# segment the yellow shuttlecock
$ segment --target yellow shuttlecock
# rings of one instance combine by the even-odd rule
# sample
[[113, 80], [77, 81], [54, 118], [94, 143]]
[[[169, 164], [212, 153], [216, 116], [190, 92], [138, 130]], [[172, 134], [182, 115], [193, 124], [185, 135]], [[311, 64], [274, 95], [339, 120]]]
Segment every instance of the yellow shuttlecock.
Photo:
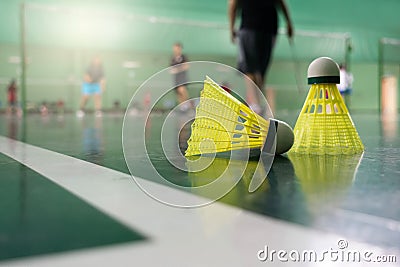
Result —
[[334, 155], [341, 154], [354, 154], [363, 152], [364, 148], [349, 113], [336, 85], [340, 80], [340, 73], [338, 65], [331, 59], [324, 56], [313, 61], [308, 68], [308, 83], [312, 84], [303, 107], [300, 113], [294, 129], [295, 141], [289, 153], [316, 154], [330, 154]]
[[[192, 130], [185, 156], [191, 156], [205, 154], [212, 154], [216, 153], [242, 149], [260, 148], [268, 146], [272, 148], [277, 131], [282, 138], [277, 137], [276, 152], [283, 153], [290, 149], [293, 142], [293, 136], [291, 128], [284, 122], [273, 120], [267, 120], [257, 114], [244, 104], [223, 89], [207, 76], [200, 97], [200, 102], [196, 109], [196, 115], [195, 120], [192, 125]], [[268, 152], [274, 153], [273, 149], [269, 149]], [[271, 142], [264, 142], [269, 139]]]

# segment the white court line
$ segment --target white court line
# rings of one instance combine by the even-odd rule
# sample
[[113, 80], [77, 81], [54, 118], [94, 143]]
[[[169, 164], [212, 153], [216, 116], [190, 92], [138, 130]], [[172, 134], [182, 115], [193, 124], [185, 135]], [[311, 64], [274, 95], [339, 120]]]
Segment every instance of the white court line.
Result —
[[[129, 175], [68, 156], [0, 136], [0, 152], [29, 167], [115, 219], [146, 236], [150, 240], [130, 244], [116, 245], [6, 261], [0, 263], [10, 266], [122, 266], [130, 265], [149, 266], [269, 266], [271, 262], [260, 262], [257, 258], [257, 252], [267, 245], [271, 249], [300, 250], [314, 250], [319, 253], [332, 248], [337, 250], [337, 242], [344, 237], [263, 216], [218, 202], [202, 208], [194, 209], [183, 209], [170, 207], [160, 203], [147, 196], [138, 188]], [[399, 262], [400, 254], [398, 250], [379, 247], [347, 239], [350, 250], [370, 251], [377, 255], [396, 255]], [[174, 194], [181, 198], [197, 198], [197, 196], [145, 180], [142, 182], [165, 193]], [[323, 261], [322, 266], [350, 266], [340, 262]], [[275, 257], [274, 266], [293, 266], [291, 262], [281, 263]], [[375, 266], [371, 263], [359, 263], [351, 266]], [[376, 266], [398, 266], [395, 264], [377, 264]]]
[[350, 210], [341, 209], [337, 209], [335, 212], [337, 215], [346, 218], [351, 218], [356, 220], [360, 222], [368, 223], [368, 224], [387, 229], [388, 230], [400, 233], [400, 222], [389, 218], [384, 218], [373, 215], [358, 212]]

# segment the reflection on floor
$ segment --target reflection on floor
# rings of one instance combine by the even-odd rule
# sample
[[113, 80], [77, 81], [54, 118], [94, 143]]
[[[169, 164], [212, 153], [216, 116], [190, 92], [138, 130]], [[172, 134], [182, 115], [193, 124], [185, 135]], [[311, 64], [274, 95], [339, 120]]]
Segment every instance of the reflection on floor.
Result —
[[[400, 249], [400, 214], [398, 210], [400, 181], [400, 138], [398, 134], [398, 117], [380, 117], [376, 115], [352, 115], [366, 149], [363, 157], [314, 157], [277, 157], [266, 180], [256, 192], [249, 194], [247, 189], [253, 175], [264, 175], [255, 162], [237, 162], [236, 167], [244, 172], [236, 186], [216, 204], [195, 211], [175, 210], [154, 201], [135, 187], [129, 177], [122, 150], [121, 136], [123, 115], [106, 115], [102, 118], [87, 116], [81, 120], [67, 114], [63, 118], [29, 115], [25, 121], [21, 118], [0, 116], [0, 135], [12, 138], [1, 140], [0, 153], [13, 155], [14, 160], [1, 154], [0, 161], [2, 207], [0, 245], [10, 249], [0, 251], [0, 259], [17, 257], [125, 242], [129, 241], [138, 244], [128, 249], [132, 255], [149, 249], [171, 251], [167, 246], [173, 244], [183, 250], [182, 244], [188, 237], [180, 237], [183, 232], [199, 242], [195, 247], [207, 244], [217, 250], [223, 245], [228, 247], [221, 253], [234, 250], [243, 261], [241, 265], [258, 259], [253, 255], [267, 243], [275, 243], [277, 249], [293, 244], [303, 247], [295, 235], [310, 234], [310, 240], [304, 244], [320, 248], [324, 243], [328, 249], [339, 236], [360, 247], [371, 245], [377, 253], [397, 253]], [[173, 183], [189, 186], [205, 185], [211, 182], [228, 168], [229, 159], [216, 158], [206, 170], [195, 173], [178, 171], [165, 159], [160, 142], [161, 127], [165, 115], [153, 115], [146, 125], [146, 145], [153, 165]], [[177, 114], [166, 135], [176, 136], [176, 154], [181, 154], [190, 130], [182, 114]], [[15, 142], [11, 139], [61, 153], [60, 159], [52, 154], [54, 166], [36, 165], [45, 159], [36, 158], [38, 151], [28, 152], [23, 144]], [[58, 171], [54, 170], [55, 180], [39, 170], [63, 165]], [[154, 180], [145, 167], [138, 170], [138, 176], [150, 181]], [[176, 240], [165, 241], [160, 229], [176, 235]], [[75, 168], [82, 168], [78, 178], [67, 174]], [[110, 255], [118, 255], [124, 251], [123, 246], [115, 250], [107, 250]], [[29, 247], [26, 238], [39, 245], [36, 251]], [[297, 114], [289, 114], [285, 120], [293, 122]], [[237, 244], [232, 249], [233, 238], [237, 238], [244, 244]], [[77, 159], [92, 163], [97, 165], [82, 165]], [[131, 121], [144, 120], [139, 116], [131, 116]], [[170, 190], [174, 194], [180, 194], [159, 184], [161, 190]], [[23, 207], [27, 216], [17, 216]], [[270, 233], [271, 229], [282, 231], [278, 235]], [[62, 244], [55, 242], [65, 237], [67, 241]], [[62, 258], [64, 263], [72, 262], [69, 257]], [[205, 230], [194, 234], [197, 227]], [[168, 259], [169, 264], [180, 262]], [[80, 235], [72, 235], [75, 228]], [[213, 255], [212, 260], [218, 260], [219, 256]], [[226, 175], [233, 178], [236, 172]], [[205, 193], [199, 197], [210, 197]], [[193, 217], [201, 215], [199, 221]], [[137, 154], [137, 160], [144, 155]], [[291, 237], [286, 232], [296, 234]], [[221, 241], [221, 236], [229, 240]], [[324, 236], [332, 236], [324, 241]], [[270, 227], [265, 230], [257, 227]], [[21, 198], [22, 194], [30, 197]], [[208, 262], [204, 259], [198, 262]]]

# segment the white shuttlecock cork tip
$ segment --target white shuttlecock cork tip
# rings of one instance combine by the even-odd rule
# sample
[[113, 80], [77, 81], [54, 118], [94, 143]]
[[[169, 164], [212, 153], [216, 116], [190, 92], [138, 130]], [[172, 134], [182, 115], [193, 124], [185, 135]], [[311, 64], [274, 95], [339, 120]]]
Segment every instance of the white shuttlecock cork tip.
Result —
[[308, 70], [308, 84], [312, 84], [331, 83], [336, 84], [340, 83], [340, 70], [338, 65], [335, 61], [328, 57], [319, 57], [310, 63]]

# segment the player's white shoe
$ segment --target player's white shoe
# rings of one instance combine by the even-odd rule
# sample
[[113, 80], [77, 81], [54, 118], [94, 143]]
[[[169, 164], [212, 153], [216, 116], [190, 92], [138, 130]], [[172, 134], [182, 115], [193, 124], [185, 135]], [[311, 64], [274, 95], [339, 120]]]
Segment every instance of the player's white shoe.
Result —
[[85, 111], [79, 110], [76, 112], [76, 116], [79, 118], [80, 118], [84, 117], [85, 113], [83, 112]]

